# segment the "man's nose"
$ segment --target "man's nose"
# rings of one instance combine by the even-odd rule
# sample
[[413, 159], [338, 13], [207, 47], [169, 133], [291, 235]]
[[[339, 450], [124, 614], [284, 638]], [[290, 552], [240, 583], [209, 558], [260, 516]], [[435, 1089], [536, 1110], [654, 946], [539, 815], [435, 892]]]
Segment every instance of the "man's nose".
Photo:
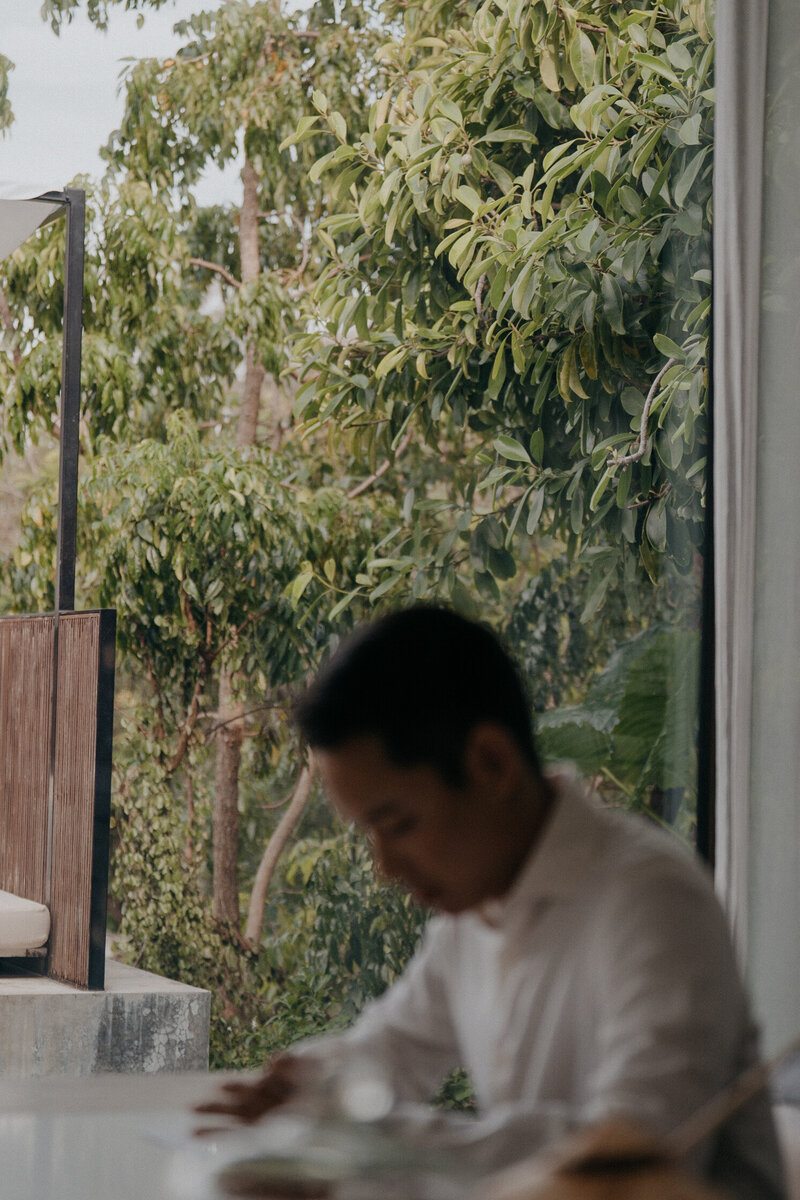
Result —
[[379, 874], [388, 880], [395, 881], [402, 879], [402, 865], [400, 861], [400, 856], [377, 835], [370, 838], [373, 861]]

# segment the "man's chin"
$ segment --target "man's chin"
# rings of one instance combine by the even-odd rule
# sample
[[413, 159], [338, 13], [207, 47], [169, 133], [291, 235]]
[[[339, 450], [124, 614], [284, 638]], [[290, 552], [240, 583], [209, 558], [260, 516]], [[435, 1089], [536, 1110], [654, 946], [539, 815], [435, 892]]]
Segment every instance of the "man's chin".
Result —
[[441, 889], [430, 886], [419, 886], [407, 885], [407, 889], [415, 902], [419, 907], [431, 908], [441, 911], [451, 911], [446, 901], [446, 897]]
[[473, 906], [462, 897], [454, 896], [438, 889], [436, 892], [429, 891], [424, 899], [419, 893], [414, 895], [414, 899], [420, 906], [429, 908], [440, 913], [451, 916], [460, 915]]

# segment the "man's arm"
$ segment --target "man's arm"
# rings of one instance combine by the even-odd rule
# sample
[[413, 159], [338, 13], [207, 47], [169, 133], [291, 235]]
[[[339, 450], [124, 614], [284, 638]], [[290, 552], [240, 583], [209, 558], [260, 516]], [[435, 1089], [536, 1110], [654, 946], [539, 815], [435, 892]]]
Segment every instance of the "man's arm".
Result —
[[346, 1063], [367, 1063], [389, 1090], [395, 1101], [425, 1102], [434, 1094], [446, 1074], [459, 1065], [457, 1041], [451, 1019], [447, 990], [447, 964], [453, 953], [446, 923], [433, 920], [426, 931], [421, 945], [399, 980], [381, 997], [367, 1006], [353, 1026], [345, 1032], [307, 1040], [269, 1061], [261, 1077], [252, 1082], [225, 1084], [219, 1097], [198, 1108], [198, 1112], [226, 1116], [248, 1123], [289, 1102], [316, 1105], [335, 1104], [335, 1073], [346, 1070]]

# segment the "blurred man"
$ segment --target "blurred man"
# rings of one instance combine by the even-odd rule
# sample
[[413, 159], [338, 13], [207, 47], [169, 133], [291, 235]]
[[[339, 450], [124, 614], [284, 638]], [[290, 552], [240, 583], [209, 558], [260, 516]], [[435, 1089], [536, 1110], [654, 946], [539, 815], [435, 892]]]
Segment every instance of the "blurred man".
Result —
[[[402, 978], [344, 1034], [312, 1041], [273, 1061], [256, 1085], [236, 1085], [207, 1109], [250, 1121], [298, 1096], [327, 1061], [368, 1060], [388, 1079], [395, 1102], [386, 1124], [417, 1144], [455, 1151], [478, 1172], [488, 1172], [530, 1155], [562, 1129], [621, 1116], [666, 1135], [756, 1059], [756, 1040], [725, 923], [706, 873], [669, 836], [640, 820], [599, 808], [569, 770], [544, 773], [538, 761], [524, 688], [506, 652], [486, 629], [446, 610], [414, 607], [367, 626], [341, 648], [298, 705], [298, 725], [314, 751], [326, 790], [340, 818], [365, 830], [380, 870], [438, 913]], [[784, 1195], [774, 1133], [766, 1098], [751, 1103], [699, 1151], [692, 1168], [744, 1200], [770, 1200]], [[433, 1110], [426, 1104], [446, 1074], [456, 1067], [467, 1068], [479, 1103], [476, 1117]]]

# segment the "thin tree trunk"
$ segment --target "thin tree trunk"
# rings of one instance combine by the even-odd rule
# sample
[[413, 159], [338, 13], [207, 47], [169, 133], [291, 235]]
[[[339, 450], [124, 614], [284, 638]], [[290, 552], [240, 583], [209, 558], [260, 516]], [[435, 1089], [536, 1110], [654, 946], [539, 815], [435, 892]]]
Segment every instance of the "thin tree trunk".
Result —
[[302, 767], [290, 804], [269, 839], [257, 871], [249, 906], [245, 937], [253, 946], [257, 945], [261, 935], [266, 897], [272, 877], [281, 855], [307, 804], [315, 774], [314, 764], [311, 760]]
[[184, 858], [187, 864], [192, 864], [194, 860], [194, 826], [195, 812], [193, 779], [191, 774], [187, 771], [185, 783], [187, 819], [184, 849]]
[[238, 927], [240, 919], [238, 889], [238, 836], [239, 832], [238, 789], [239, 767], [244, 730], [241, 702], [233, 700], [230, 674], [225, 666], [220, 671], [214, 802], [212, 822], [213, 854], [213, 915]]
[[[215, 916], [238, 926], [240, 917], [238, 896], [239, 776], [244, 727], [244, 706], [233, 700], [230, 674], [224, 664], [220, 669], [215, 781], [212, 827], [213, 845], [213, 909]], [[242, 172], [243, 199], [239, 223], [239, 241], [242, 285], [255, 281], [260, 273], [258, 222], [258, 179], [252, 164], [246, 159]], [[245, 374], [242, 400], [237, 424], [236, 443], [239, 447], [254, 445], [256, 438], [264, 373], [253, 345], [245, 349]]]
[[[242, 285], [256, 281], [260, 273], [258, 213], [258, 179], [252, 164], [246, 158], [241, 174], [243, 185], [243, 200], [239, 222], [239, 237]], [[246, 348], [245, 375], [242, 400], [238, 420], [236, 442], [241, 447], [255, 444], [260, 410], [261, 394], [265, 371], [258, 358], [255, 347], [251, 345]]]
[[265, 371], [256, 357], [255, 349], [248, 347], [246, 353], [246, 365], [242, 401], [237, 424], [236, 444], [240, 447], [254, 445], [256, 441], [258, 420], [260, 414], [261, 394]]

